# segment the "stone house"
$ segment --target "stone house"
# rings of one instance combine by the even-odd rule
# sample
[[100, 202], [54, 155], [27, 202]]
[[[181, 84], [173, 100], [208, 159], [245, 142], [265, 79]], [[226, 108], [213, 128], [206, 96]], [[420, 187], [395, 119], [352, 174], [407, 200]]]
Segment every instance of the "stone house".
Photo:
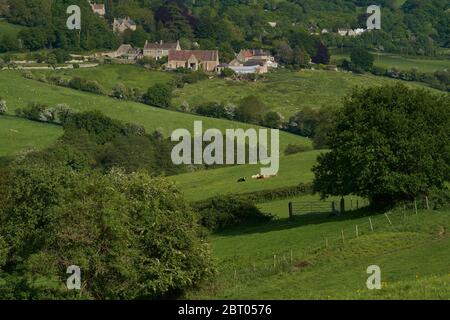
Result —
[[137, 26], [135, 22], [128, 17], [124, 19], [120, 18], [118, 19], [114, 19], [113, 24], [113, 28], [114, 32], [118, 32], [121, 33], [127, 30], [137, 31], [136, 30]]
[[143, 58], [142, 49], [137, 48], [133, 48], [131, 45], [127, 44], [122, 44], [117, 50], [113, 52], [106, 53], [103, 55], [111, 58], [127, 60], [137, 60]]
[[181, 47], [179, 41], [178, 41], [174, 43], [165, 43], [164, 44], [162, 40], [158, 43], [148, 43], [148, 41], [146, 41], [143, 51], [144, 58], [145, 57], [150, 57], [155, 59], [158, 60], [169, 55], [169, 51], [171, 50], [180, 51]]
[[185, 68], [190, 69], [194, 71], [201, 70], [209, 72], [215, 72], [217, 67], [219, 64], [219, 55], [217, 50], [169, 50], [167, 68], [172, 70], [180, 68]]
[[104, 4], [96, 4], [89, 1], [89, 3], [94, 13], [95, 13], [101, 16], [105, 16], [106, 15], [106, 11], [105, 6]]

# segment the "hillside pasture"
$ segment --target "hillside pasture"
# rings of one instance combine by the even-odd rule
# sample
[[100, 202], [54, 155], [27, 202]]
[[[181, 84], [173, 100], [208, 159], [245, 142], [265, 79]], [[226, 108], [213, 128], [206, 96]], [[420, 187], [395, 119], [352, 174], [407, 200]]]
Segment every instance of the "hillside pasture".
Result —
[[[199, 292], [192, 292], [190, 298], [224, 299], [450, 299], [450, 283], [448, 259], [450, 240], [448, 233], [450, 222], [447, 211], [419, 210], [417, 215], [411, 210], [389, 212], [391, 226], [383, 214], [375, 214], [364, 211], [349, 212], [339, 217], [329, 217], [329, 214], [318, 214], [312, 217], [298, 218], [292, 220], [281, 219], [265, 225], [243, 226], [224, 231], [211, 237], [213, 252], [217, 258], [220, 271], [216, 281]], [[381, 269], [382, 290], [367, 290], [366, 281], [369, 276], [366, 271], [370, 265], [378, 265]], [[375, 231], [369, 228], [369, 213]], [[359, 237], [355, 233], [355, 225], [359, 225]], [[342, 233], [345, 237], [343, 242]]]
[[62, 128], [58, 126], [40, 123], [14, 117], [0, 115], [0, 157], [5, 156], [14, 155], [23, 150], [30, 149], [41, 149], [47, 147], [53, 143], [56, 139], [62, 135]]
[[[141, 124], [149, 133], [159, 129], [167, 138], [175, 129], [184, 128], [192, 132], [195, 121], [202, 121], [204, 130], [211, 128], [217, 128], [223, 132], [227, 129], [235, 129], [240, 128], [246, 130], [250, 128], [260, 129], [261, 127], [253, 125], [225, 120], [197, 116], [190, 114], [166, 110], [138, 103], [114, 99], [106, 96], [92, 94], [61, 87], [23, 78], [20, 72], [12, 71], [0, 71], [0, 96], [7, 101], [9, 113], [13, 114], [16, 109], [25, 107], [31, 103], [40, 103], [52, 106], [63, 103], [78, 111], [99, 110], [110, 117], [127, 122]], [[311, 145], [310, 140], [296, 135], [280, 132], [280, 153], [281, 155], [288, 144], [296, 144]]]
[[[397, 80], [365, 74], [360, 75], [346, 72], [325, 71], [319, 70], [283, 71], [282, 70], [264, 75], [267, 79], [255, 82], [250, 82], [215, 79], [199, 82], [191, 85], [187, 85], [182, 89], [176, 90], [173, 102], [177, 107], [186, 101], [191, 108], [203, 104], [216, 102], [238, 104], [245, 96], [254, 95], [260, 98], [267, 107], [267, 111], [271, 110], [279, 112], [287, 118], [306, 107], [319, 108], [326, 106], [337, 108], [342, 107], [342, 98], [351, 93], [356, 86], [364, 87], [394, 84]], [[423, 87], [417, 84], [405, 83], [415, 87]]]
[[[215, 196], [227, 194], [236, 194], [266, 190], [284, 187], [295, 186], [301, 183], [311, 182], [313, 178], [312, 167], [315, 164], [317, 156], [323, 151], [311, 151], [288, 156], [280, 157], [279, 174], [275, 177], [260, 180], [251, 178], [252, 176], [260, 173], [261, 165], [241, 165], [209, 170], [207, 173], [200, 171], [174, 176], [169, 178], [177, 184], [184, 193], [186, 198], [191, 201], [203, 200]], [[246, 177], [246, 182], [236, 182], [240, 177]]]

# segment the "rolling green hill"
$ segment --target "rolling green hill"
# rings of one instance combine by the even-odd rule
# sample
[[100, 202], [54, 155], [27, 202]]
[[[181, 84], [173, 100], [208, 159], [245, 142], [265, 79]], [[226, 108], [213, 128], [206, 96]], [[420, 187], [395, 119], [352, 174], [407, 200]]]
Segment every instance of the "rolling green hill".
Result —
[[[398, 80], [375, 76], [368, 74], [360, 75], [343, 72], [312, 70], [304, 70], [297, 72], [281, 71], [265, 74], [266, 79], [258, 82], [233, 81], [216, 78], [202, 81], [194, 84], [187, 85], [183, 88], [175, 90], [173, 102], [174, 107], [179, 107], [186, 101], [191, 108], [206, 103], [216, 102], [238, 104], [241, 100], [249, 95], [256, 95], [265, 103], [268, 109], [281, 112], [286, 118], [305, 107], [319, 108], [325, 106], [340, 107], [342, 103], [342, 98], [347, 95], [357, 86], [374, 86], [394, 83]], [[98, 81], [109, 91], [118, 83], [122, 83], [131, 88], [137, 88], [143, 91], [156, 83], [166, 83], [175, 76], [170, 73], [147, 70], [131, 65], [103, 65], [97, 68], [85, 69], [32, 71], [36, 75], [44, 75], [55, 74], [67, 78], [75, 76], [81, 76], [85, 78]], [[423, 87], [422, 85], [413, 83], [406, 83], [407, 85]]]
[[[286, 118], [305, 107], [319, 108], [325, 106], [340, 107], [342, 103], [342, 98], [350, 93], [357, 86], [367, 87], [393, 83], [397, 80], [365, 74], [361, 75], [343, 72], [312, 70], [303, 70], [298, 72], [280, 71], [267, 74], [266, 80], [253, 83], [246, 82], [230, 81], [219, 79], [199, 82], [195, 84], [186, 86], [182, 89], [176, 91], [174, 105], [181, 105], [185, 100], [192, 107], [208, 102], [237, 103], [243, 98], [249, 95], [257, 95], [270, 109], [281, 112]], [[405, 83], [408, 85], [423, 87], [419, 84]]]
[[[370, 231], [368, 217], [357, 213], [347, 213], [339, 218], [330, 218], [326, 213], [292, 220], [281, 219], [265, 225], [235, 228], [212, 237], [212, 250], [217, 257], [220, 271], [216, 281], [199, 292], [192, 293], [191, 298], [224, 299], [434, 299], [450, 299], [450, 278], [448, 260], [448, 249], [450, 244], [448, 211], [424, 211], [416, 215], [411, 211], [396, 211], [390, 214], [391, 227], [384, 215], [371, 216], [374, 232]], [[380, 265], [382, 290], [367, 290], [366, 281], [369, 276], [365, 271], [369, 265]], [[355, 228], [359, 224], [359, 237], [356, 239]], [[346, 241], [342, 242], [341, 230], [343, 230]]]
[[62, 129], [58, 126], [40, 123], [18, 118], [6, 116], [0, 116], [0, 156], [13, 155], [24, 149], [39, 149], [44, 148], [52, 144], [62, 133]]
[[88, 79], [94, 80], [100, 83], [107, 91], [111, 92], [112, 88], [119, 83], [125, 84], [131, 88], [136, 88], [144, 91], [156, 83], [167, 83], [175, 77], [172, 73], [148, 70], [143, 68], [132, 65], [123, 65], [115, 64], [113, 65], [104, 65], [94, 68], [86, 68], [62, 70], [45, 70], [33, 71], [33, 74], [38, 75], [57, 75], [67, 79], [77, 76]]
[[[450, 60], [446, 59], [442, 59], [422, 58], [389, 54], [378, 54], [374, 53], [375, 58], [374, 65], [385, 69], [396, 68], [400, 70], [408, 71], [415, 67], [420, 72], [429, 73], [450, 68]], [[348, 54], [333, 53], [332, 58], [333, 62], [336, 63], [336, 61], [344, 59], [350, 59]]]
[[[313, 177], [311, 169], [315, 163], [317, 155], [322, 151], [312, 151], [281, 157], [278, 176], [272, 178], [263, 180], [251, 179], [251, 176], [260, 173], [260, 165], [242, 165], [210, 170], [207, 173], [200, 171], [169, 177], [172, 181], [176, 182], [180, 189], [184, 192], [187, 199], [193, 201], [201, 200], [218, 195], [234, 193], [242, 193], [266, 190], [289, 186], [294, 186], [303, 183], [312, 181]], [[236, 181], [241, 177], [245, 177], [247, 181], [239, 183]]]
[[[203, 129], [214, 128], [222, 130], [237, 128], [247, 129], [260, 127], [247, 124], [224, 120], [202, 117], [189, 114], [165, 110], [138, 103], [117, 100], [104, 96], [96, 95], [51, 85], [23, 78], [19, 72], [9, 71], [1, 71], [0, 76], [0, 96], [7, 101], [10, 115], [18, 108], [26, 107], [29, 103], [36, 102], [54, 106], [60, 103], [64, 103], [79, 111], [94, 110], [99, 110], [111, 117], [119, 120], [141, 124], [150, 132], [159, 129], [164, 135], [169, 136], [174, 129], [183, 128], [193, 131], [193, 122], [197, 120], [203, 121]], [[280, 132], [280, 149], [282, 153], [288, 144], [301, 144], [310, 145], [310, 140], [284, 132]], [[0, 136], [0, 144], [8, 143], [4, 136]], [[29, 144], [37, 143], [31, 135]]]

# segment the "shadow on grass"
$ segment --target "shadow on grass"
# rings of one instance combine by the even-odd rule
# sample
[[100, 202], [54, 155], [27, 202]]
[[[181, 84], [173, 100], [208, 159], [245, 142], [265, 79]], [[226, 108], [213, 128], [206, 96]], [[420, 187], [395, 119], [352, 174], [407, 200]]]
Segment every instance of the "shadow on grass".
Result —
[[262, 233], [285, 230], [310, 225], [314, 225], [326, 223], [343, 221], [357, 219], [368, 216], [371, 216], [383, 213], [385, 211], [377, 211], [370, 208], [366, 207], [357, 210], [345, 212], [346, 213], [335, 216], [331, 215], [329, 212], [319, 213], [311, 213], [295, 216], [291, 219], [289, 218], [275, 219], [269, 222], [249, 223], [238, 226], [226, 228], [213, 233], [219, 236], [236, 236], [257, 233]]

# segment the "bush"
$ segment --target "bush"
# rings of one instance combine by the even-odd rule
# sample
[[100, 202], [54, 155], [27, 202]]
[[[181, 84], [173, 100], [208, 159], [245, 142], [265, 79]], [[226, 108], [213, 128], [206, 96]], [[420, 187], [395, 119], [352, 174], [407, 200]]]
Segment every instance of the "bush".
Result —
[[286, 148], [284, 152], [285, 155], [290, 155], [313, 150], [312, 149], [312, 147], [305, 145], [299, 145], [289, 144]]
[[96, 81], [88, 80], [78, 77], [74, 77], [68, 82], [68, 86], [73, 89], [98, 94], [104, 94], [104, 90], [102, 86], [97, 82]]
[[[6, 283], [0, 289], [0, 299], [138, 299], [175, 298], [180, 296], [184, 291], [196, 286], [213, 274], [214, 268], [208, 248], [205, 244], [198, 222], [198, 217], [189, 207], [174, 185], [163, 179], [150, 177], [145, 173], [126, 174], [116, 171], [103, 175], [96, 173], [80, 173], [67, 168], [51, 167], [21, 166], [5, 177], [0, 179], [0, 190], [7, 195], [0, 197], [0, 269], [0, 283]], [[67, 278], [66, 269], [71, 265], [80, 266], [82, 274], [82, 291], [68, 291], [65, 284]]]
[[6, 114], [7, 110], [7, 106], [6, 101], [0, 98], [0, 115], [5, 114]]
[[31, 103], [25, 108], [21, 108], [16, 110], [16, 114], [20, 117], [22, 117], [30, 120], [44, 122], [53, 122], [55, 118], [52, 109], [48, 106], [43, 104], [35, 103]]
[[266, 221], [272, 219], [272, 217], [260, 211], [251, 200], [241, 198], [241, 197], [233, 195], [221, 196], [213, 198], [197, 203], [195, 206], [199, 212], [201, 217], [201, 222], [203, 226], [212, 231], [247, 223]]
[[166, 108], [170, 107], [172, 98], [172, 87], [168, 85], [162, 84], [155, 84], [155, 85], [148, 89], [147, 93], [145, 94], [143, 98], [145, 103], [149, 105], [161, 107], [162, 108]]
[[129, 100], [134, 98], [134, 94], [132, 89], [128, 88], [128, 87], [121, 83], [115, 85], [112, 90], [112, 96], [118, 99]]
[[229, 68], [224, 68], [221, 72], [221, 77], [228, 78], [229, 78], [233, 77], [236, 73], [235, 71]]

